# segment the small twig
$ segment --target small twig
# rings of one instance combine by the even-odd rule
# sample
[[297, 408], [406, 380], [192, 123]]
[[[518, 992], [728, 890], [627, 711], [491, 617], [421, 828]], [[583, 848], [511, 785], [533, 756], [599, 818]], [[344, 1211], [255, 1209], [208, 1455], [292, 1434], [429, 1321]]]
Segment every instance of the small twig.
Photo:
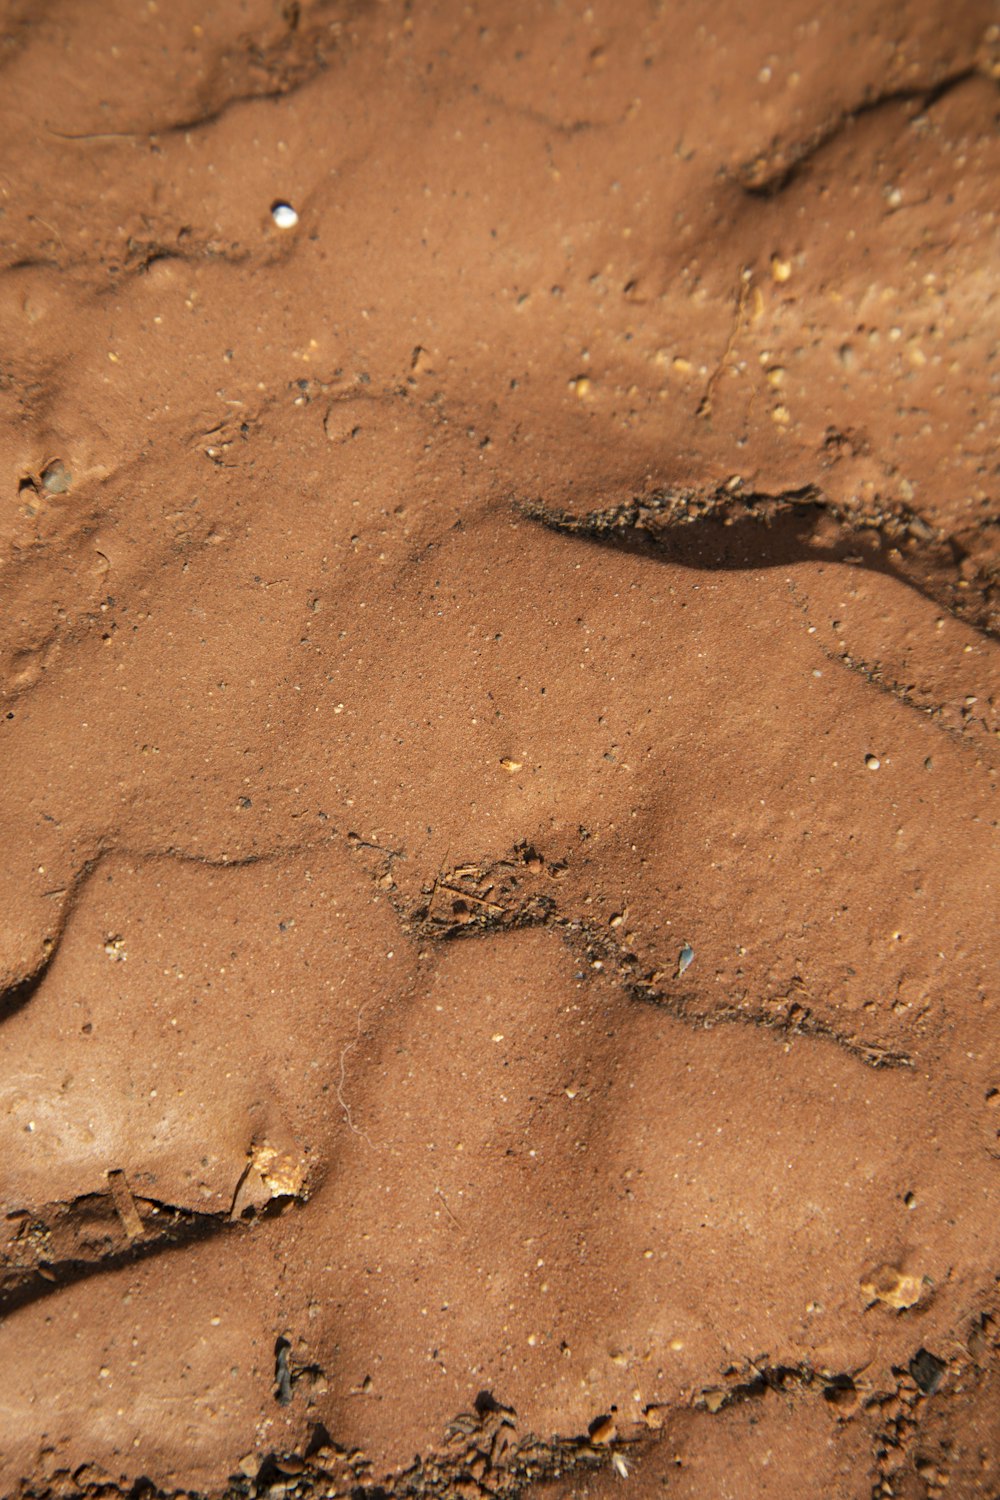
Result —
[[54, 137], [69, 141], [88, 141], [108, 139], [135, 139], [148, 138], [147, 133], [134, 131], [117, 131], [78, 133], [68, 133], [53, 128], [45, 124], [45, 129]]
[[106, 1175], [113, 1202], [122, 1224], [123, 1229], [129, 1241], [141, 1238], [144, 1232], [144, 1227], [133, 1196], [129, 1187], [126, 1175], [123, 1170], [109, 1170]]
[[715, 390], [726, 368], [742, 330], [744, 316], [753, 283], [752, 272], [745, 267], [740, 276], [737, 295], [737, 305], [723, 354], [709, 378], [696, 415], [707, 418], [711, 415]]
[[58, 241], [61, 248], [64, 252], [66, 248], [61, 235], [57, 227], [51, 224], [39, 215], [35, 214], [29, 214], [29, 221], [37, 222], [47, 229]]
[[357, 1034], [354, 1040], [345, 1045], [341, 1052], [339, 1063], [340, 1069], [340, 1075], [335, 1091], [337, 1100], [343, 1112], [345, 1121], [352, 1132], [362, 1138], [372, 1150], [376, 1149], [366, 1132], [360, 1129], [354, 1123], [351, 1108], [344, 1096], [343, 1089], [346, 1076], [346, 1057], [351, 1050], [358, 1045], [361, 1038], [361, 1026], [365, 1007], [363, 1004], [358, 1011], [357, 1020]]
[[449, 1218], [457, 1230], [462, 1231], [462, 1226], [448, 1204], [444, 1194], [439, 1188], [435, 1188], [435, 1194], [440, 1200]]

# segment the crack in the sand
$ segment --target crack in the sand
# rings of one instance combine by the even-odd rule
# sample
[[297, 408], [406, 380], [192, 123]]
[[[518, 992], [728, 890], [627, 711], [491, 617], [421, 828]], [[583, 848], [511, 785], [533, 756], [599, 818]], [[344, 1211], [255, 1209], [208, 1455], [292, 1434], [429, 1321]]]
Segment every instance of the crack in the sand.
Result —
[[[458, 1494], [501, 1500], [517, 1500], [527, 1486], [610, 1470], [621, 1479], [654, 1453], [671, 1430], [673, 1419], [694, 1414], [707, 1423], [735, 1409], [777, 1399], [825, 1403], [841, 1424], [864, 1420], [868, 1414], [886, 1413], [871, 1433], [872, 1500], [887, 1495], [886, 1482], [902, 1468], [920, 1435], [922, 1418], [933, 1395], [911, 1376], [923, 1352], [914, 1328], [914, 1353], [907, 1366], [892, 1366], [892, 1384], [882, 1390], [865, 1377], [865, 1366], [823, 1367], [801, 1359], [785, 1360], [762, 1353], [730, 1362], [712, 1378], [703, 1378], [666, 1401], [647, 1403], [630, 1422], [599, 1413], [579, 1433], [563, 1432], [544, 1437], [532, 1430], [519, 1431], [518, 1413], [488, 1390], [479, 1391], [471, 1410], [458, 1412], [444, 1429], [441, 1440], [400, 1470], [378, 1473], [368, 1455], [335, 1440], [324, 1426], [313, 1427], [299, 1450], [265, 1452], [249, 1475], [234, 1475], [225, 1490], [228, 1500], [252, 1500], [274, 1494], [274, 1486], [291, 1481], [304, 1500], [316, 1495], [377, 1497], [381, 1500], [451, 1500]], [[102, 1489], [105, 1495], [124, 1495], [113, 1482]], [[978, 1366], [964, 1367], [976, 1379]]]
[[751, 1025], [771, 1032], [831, 1042], [871, 1069], [913, 1067], [913, 1058], [907, 1051], [846, 1032], [814, 1013], [801, 983], [791, 979], [787, 993], [768, 1011], [762, 1002], [747, 1004], [745, 998], [716, 1000], [708, 1007], [695, 991], [669, 991], [662, 988], [662, 969], [636, 973], [637, 955], [585, 920], [560, 910], [556, 897], [535, 888], [538, 878], [561, 878], [568, 868], [564, 859], [548, 864], [532, 845], [521, 843], [501, 859], [471, 859], [437, 874], [418, 900], [403, 900], [386, 863], [375, 875], [387, 893], [405, 930], [439, 944], [539, 926], [555, 931], [584, 962], [586, 973], [596, 966], [616, 984], [630, 1001], [651, 1005], [684, 1024], [702, 1030], [725, 1024]]
[[[912, 588], [988, 638], [1000, 638], [1000, 610], [997, 606], [997, 579], [990, 573], [976, 568], [972, 577], [959, 576], [959, 567], [968, 557], [962, 547], [905, 505], [850, 509], [838, 504], [811, 481], [800, 486], [773, 492], [725, 485], [665, 488], [647, 496], [579, 513], [551, 506], [542, 500], [512, 499], [513, 507], [526, 518], [559, 533], [707, 571], [746, 570], [813, 561], [835, 561], [880, 572]], [[816, 535], [823, 522], [836, 526], [836, 540]]]
[[225, 851], [215, 854], [186, 850], [173, 845], [152, 849], [143, 849], [125, 844], [103, 843], [69, 875], [65, 884], [45, 893], [61, 901], [54, 922], [40, 942], [38, 952], [31, 962], [4, 976], [0, 985], [0, 1025], [33, 998], [49, 970], [59, 950], [69, 923], [85, 888], [105, 860], [113, 858], [125, 858], [144, 864], [161, 860], [199, 866], [218, 871], [234, 870], [280, 862], [336, 845], [341, 837], [335, 829], [320, 838], [232, 855]]
[[[912, 683], [903, 683], [886, 674], [880, 662], [872, 662], [845, 649], [835, 650], [816, 635], [815, 640], [816, 647], [831, 665], [858, 675], [869, 686], [933, 724], [934, 728], [950, 737], [955, 743], [967, 748], [972, 747], [976, 756], [993, 750], [994, 730], [982, 715], [971, 715], [965, 702], [960, 709], [954, 704], [928, 694], [921, 697]], [[804, 619], [810, 619], [808, 600], [802, 596], [794, 581], [789, 580], [789, 591]], [[959, 723], [949, 723], [946, 718], [949, 710], [958, 715]]]
[[[217, 60], [219, 67], [228, 62], [267, 74], [267, 81], [257, 88], [249, 87], [235, 90], [213, 106], [199, 109], [181, 118], [138, 129], [123, 127], [107, 130], [69, 132], [57, 129], [46, 122], [43, 128], [53, 137], [67, 142], [146, 141], [170, 135], [194, 133], [218, 123], [225, 115], [241, 105], [286, 100], [306, 87], [329, 69], [332, 60], [320, 49], [325, 42], [336, 52], [343, 22], [339, 19], [329, 23], [321, 23], [306, 30], [292, 30], [265, 52], [250, 46], [235, 59], [222, 54]], [[349, 12], [352, 18], [369, 7], [364, 0], [357, 0]]]
[[[846, 1033], [816, 1015], [797, 992], [772, 1012], [728, 999], [705, 1009], [694, 992], [671, 993], [660, 988], [661, 973], [654, 968], [644, 975], [636, 973], [637, 956], [579, 917], [561, 910], [552, 893], [537, 889], [537, 876], [556, 881], [567, 873], [567, 860], [546, 861], [530, 844], [520, 843], [504, 857], [468, 860], [448, 870], [439, 870], [419, 898], [404, 901], [392, 873], [393, 860], [405, 857], [403, 850], [365, 841], [356, 834], [341, 835], [335, 829], [320, 839], [237, 855], [197, 853], [172, 846], [151, 850], [106, 846], [80, 866], [68, 884], [55, 935], [47, 937], [44, 959], [25, 975], [18, 976], [0, 992], [0, 1022], [32, 1000], [54, 960], [85, 885], [107, 858], [122, 857], [145, 863], [169, 860], [222, 872], [284, 862], [343, 842], [355, 852], [373, 852], [381, 856], [371, 877], [390, 902], [404, 931], [436, 943], [546, 925], [607, 970], [630, 999], [653, 1005], [689, 1025], [748, 1024], [783, 1033], [830, 1041], [872, 1068], [913, 1066], [909, 1053]], [[339, 1099], [349, 1124], [350, 1109]]]
[[9, 1317], [13, 1312], [80, 1280], [142, 1260], [240, 1226], [225, 1210], [206, 1212], [171, 1205], [140, 1193], [132, 1197], [133, 1208], [140, 1222], [141, 1236], [124, 1224], [117, 1183], [109, 1181], [108, 1193], [86, 1193], [72, 1199], [29, 1208], [9, 1207], [6, 1212], [7, 1239], [0, 1262], [0, 1317]]
[[753, 197], [773, 197], [784, 191], [814, 157], [843, 134], [853, 124], [866, 116], [897, 105], [916, 104], [920, 110], [927, 110], [949, 93], [977, 75], [978, 70], [974, 62], [969, 62], [935, 82], [891, 88], [840, 111], [801, 139], [784, 142], [778, 139], [736, 168], [733, 175], [744, 192]]

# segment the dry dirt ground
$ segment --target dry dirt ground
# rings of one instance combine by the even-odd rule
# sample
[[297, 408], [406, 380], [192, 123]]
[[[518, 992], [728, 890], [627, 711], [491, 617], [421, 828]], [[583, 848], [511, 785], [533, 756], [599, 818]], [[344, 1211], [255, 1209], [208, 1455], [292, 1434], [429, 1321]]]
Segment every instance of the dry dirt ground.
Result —
[[682, 1500], [961, 1500], [1000, 1493], [1000, 1033], [997, 892], [1000, 35], [993, 3], [888, 0], [530, 0], [473, 5], [360, 0], [8, 0], [0, 6], [0, 1161], [0, 1491], [6, 1496], [141, 1495], [654, 1497]]

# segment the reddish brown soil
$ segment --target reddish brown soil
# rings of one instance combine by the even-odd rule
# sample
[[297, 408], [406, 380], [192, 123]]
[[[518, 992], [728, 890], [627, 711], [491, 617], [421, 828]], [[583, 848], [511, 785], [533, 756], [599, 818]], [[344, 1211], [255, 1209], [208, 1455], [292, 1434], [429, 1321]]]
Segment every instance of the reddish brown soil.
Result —
[[[990, 2], [432, 4], [251, 0], [6, 0], [0, 27], [0, 430], [2, 613], [0, 1024], [0, 1493], [491, 1495], [853, 1500], [993, 1497], [1000, 1489], [1000, 1015], [997, 976], [998, 558], [998, 30]], [[296, 207], [294, 229], [272, 222], [278, 199]]]

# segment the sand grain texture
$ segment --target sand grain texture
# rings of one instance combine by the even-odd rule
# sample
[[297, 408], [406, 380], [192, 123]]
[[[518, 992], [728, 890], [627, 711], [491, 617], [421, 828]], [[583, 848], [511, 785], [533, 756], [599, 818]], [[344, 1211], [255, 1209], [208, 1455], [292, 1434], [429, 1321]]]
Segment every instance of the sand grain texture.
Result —
[[[858, 1497], [994, 1496], [999, 1488], [1000, 1107], [995, 797], [998, 750], [997, 24], [992, 5], [459, 4], [50, 2], [0, 11], [0, 529], [0, 828], [0, 1196], [0, 1492], [11, 1495], [424, 1495]], [[290, 231], [270, 216], [279, 199], [299, 213]]]

